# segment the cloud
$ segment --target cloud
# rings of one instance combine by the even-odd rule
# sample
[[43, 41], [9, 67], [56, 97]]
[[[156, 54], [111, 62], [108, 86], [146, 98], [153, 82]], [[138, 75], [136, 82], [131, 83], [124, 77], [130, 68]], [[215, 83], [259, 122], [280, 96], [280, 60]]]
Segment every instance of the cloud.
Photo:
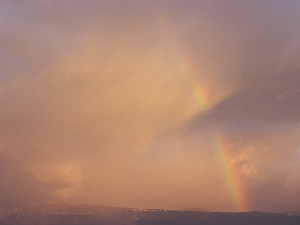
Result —
[[[200, 207], [215, 210], [237, 210], [227, 186], [214, 137], [222, 137], [226, 142], [228, 164], [246, 186], [253, 210], [265, 210], [271, 208], [275, 201], [284, 202], [277, 197], [284, 188], [286, 194], [293, 193], [299, 188], [297, 168], [295, 161], [299, 146], [299, 77], [299, 49], [298, 2], [292, 1], [283, 4], [279, 1], [268, 2], [254, 1], [244, 3], [239, 1], [166, 2], [110, 1], [76, 1], [72, 4], [68, 1], [1, 1], [0, 56], [0, 148], [1, 174], [0, 197], [2, 205], [42, 203], [49, 200], [72, 202], [99, 203], [144, 208], [183, 208]], [[299, 206], [292, 201], [286, 208], [293, 209]]]

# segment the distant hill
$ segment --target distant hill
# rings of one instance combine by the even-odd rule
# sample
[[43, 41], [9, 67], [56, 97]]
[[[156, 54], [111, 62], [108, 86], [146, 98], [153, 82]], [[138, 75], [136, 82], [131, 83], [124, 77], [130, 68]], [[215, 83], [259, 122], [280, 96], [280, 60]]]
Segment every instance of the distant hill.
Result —
[[139, 219], [136, 224], [139, 225], [204, 225], [300, 225], [300, 216], [293, 216], [282, 214], [255, 212], [234, 213], [216, 212], [201, 212], [179, 211], [166, 211], [164, 212], [150, 212], [139, 214]]
[[37, 225], [41, 224], [46, 225], [64, 225], [68, 224], [73, 225], [100, 225], [98, 224], [109, 225], [127, 224], [129, 225], [133, 224], [134, 219], [133, 214], [130, 209], [118, 207], [112, 207], [100, 205], [90, 205], [78, 204], [74, 205], [68, 204], [64, 204], [49, 203], [45, 204], [32, 207], [13, 207], [3, 208], [0, 212], [0, 225]]
[[111, 207], [100, 205], [80, 205], [58, 204], [46, 204], [33, 207], [13, 207], [3, 208], [0, 212], [0, 225], [86, 225], [300, 225], [300, 215], [296, 213], [285, 213], [281, 214], [275, 213], [251, 212], [236, 213], [214, 212], [198, 212], [188, 211], [166, 210], [140, 210], [128, 208]]

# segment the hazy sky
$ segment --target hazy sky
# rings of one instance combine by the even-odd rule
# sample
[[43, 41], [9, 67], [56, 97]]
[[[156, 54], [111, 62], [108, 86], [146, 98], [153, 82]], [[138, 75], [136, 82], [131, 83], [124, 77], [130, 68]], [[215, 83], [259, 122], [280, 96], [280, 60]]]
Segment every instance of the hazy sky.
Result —
[[209, 0], [205, 1], [175, 0], [110, 0], [0, 0], [0, 206], [38, 204], [49, 201], [79, 203], [102, 203], [110, 205], [143, 208], [162, 208], [179, 209], [200, 208], [219, 211], [240, 211], [253, 210], [276, 211], [300, 210], [300, 1], [296, 0]]

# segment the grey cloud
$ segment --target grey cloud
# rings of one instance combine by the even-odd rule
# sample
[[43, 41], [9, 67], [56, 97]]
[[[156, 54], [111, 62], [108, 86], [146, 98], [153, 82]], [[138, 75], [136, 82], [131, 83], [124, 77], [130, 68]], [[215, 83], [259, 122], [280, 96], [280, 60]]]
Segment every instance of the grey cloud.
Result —
[[[189, 208], [197, 206], [214, 210], [235, 210], [230, 194], [224, 194], [226, 184], [211, 135], [212, 131], [225, 136], [233, 154], [232, 159], [249, 190], [253, 205], [251, 209], [280, 211], [278, 204], [282, 203], [286, 209], [298, 209], [298, 203], [292, 202], [288, 206], [288, 195], [298, 196], [299, 183], [295, 181], [299, 176], [295, 164], [299, 147], [299, 45], [299, 3], [295, 1], [253, 1], [249, 2], [233, 1], [77, 1], [1, 1], [0, 42], [1, 57], [0, 90], [0, 152], [1, 172], [0, 197], [2, 205], [23, 204], [33, 204], [51, 200], [71, 202], [103, 203], [133, 207], [172, 208]], [[192, 89], [195, 82], [207, 92], [208, 110], [201, 110], [195, 103]], [[275, 197], [284, 188], [283, 201]], [[185, 71], [180, 66], [185, 63], [191, 66]], [[268, 192], [267, 200], [262, 201], [265, 192]]]

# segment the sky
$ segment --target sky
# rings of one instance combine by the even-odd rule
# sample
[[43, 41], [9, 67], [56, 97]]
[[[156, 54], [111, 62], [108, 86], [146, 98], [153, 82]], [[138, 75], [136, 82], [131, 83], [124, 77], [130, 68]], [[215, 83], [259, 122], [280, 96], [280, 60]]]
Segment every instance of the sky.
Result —
[[296, 0], [227, 0], [207, 0], [200, 1], [184, 0], [113, 0], [109, 1], [85, 0], [0, 0], [0, 206], [43, 204], [50, 201], [72, 203], [102, 204], [138, 208], [193, 209], [217, 211], [248, 211], [255, 210], [276, 212], [291, 211], [300, 211], [300, 144], [300, 2]]

